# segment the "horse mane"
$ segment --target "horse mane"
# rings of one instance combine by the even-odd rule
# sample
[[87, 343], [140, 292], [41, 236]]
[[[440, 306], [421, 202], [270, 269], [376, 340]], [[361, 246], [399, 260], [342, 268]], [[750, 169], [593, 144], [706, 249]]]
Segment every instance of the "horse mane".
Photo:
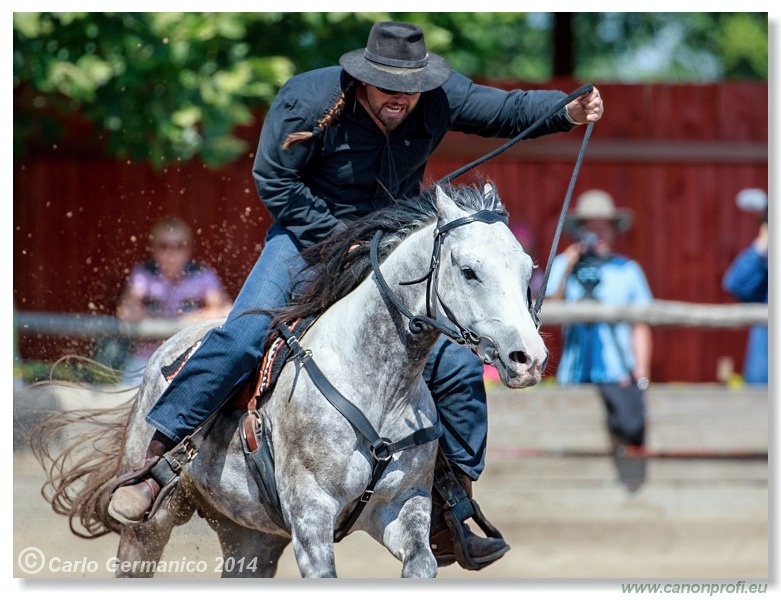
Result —
[[[302, 251], [302, 255], [307, 265], [302, 274], [306, 283], [286, 307], [276, 312], [270, 328], [275, 333], [279, 324], [321, 314], [331, 306], [354, 290], [371, 273], [371, 260], [370, 255], [371, 241], [377, 231], [383, 232], [378, 251], [378, 257], [381, 262], [410, 234], [437, 219], [436, 204], [436, 188], [428, 188], [415, 197], [397, 199], [389, 206], [347, 224], [346, 228], [332, 235], [325, 240]], [[506, 211], [493, 184], [487, 193], [482, 182], [474, 185], [439, 186], [460, 208], [470, 213], [487, 210], [506, 216]]]

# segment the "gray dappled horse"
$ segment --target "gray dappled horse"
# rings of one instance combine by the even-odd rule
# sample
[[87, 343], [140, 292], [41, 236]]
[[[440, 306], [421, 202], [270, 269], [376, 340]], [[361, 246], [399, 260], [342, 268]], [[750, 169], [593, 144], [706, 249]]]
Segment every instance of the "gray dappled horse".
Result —
[[[468, 344], [485, 361], [495, 365], [504, 384], [517, 389], [539, 383], [547, 353], [531, 311], [528, 285], [534, 266], [506, 225], [506, 213], [492, 185], [481, 189], [469, 186], [430, 190], [412, 201], [403, 201], [354, 223], [331, 250], [332, 256], [341, 255], [340, 276], [327, 269], [321, 281], [337, 295], [299, 342], [329, 382], [361, 411], [384, 440], [397, 440], [438, 424], [437, 410], [422, 377], [425, 362], [441, 331]], [[364, 437], [324, 396], [298, 361], [290, 361], [284, 368], [269, 399], [259, 409], [271, 441], [278, 496], [285, 527], [278, 526], [259, 500], [259, 485], [249, 472], [239, 424], [246, 409], [225, 407], [192, 461], [182, 472], [177, 486], [148, 523], [123, 527], [107, 515], [108, 491], [115, 475], [141, 464], [153, 430], [143, 419], [168, 383], [160, 373], [220, 321], [191, 326], [165, 342], [152, 358], [132, 409], [113, 422], [113, 438], [99, 456], [68, 470], [50, 469], [51, 501], [57, 511], [70, 515], [72, 529], [77, 518], [92, 538], [115, 530], [120, 533], [118, 560], [146, 564], [159, 560], [173, 528], [188, 521], [196, 510], [217, 533], [226, 563], [242, 567], [223, 571], [223, 576], [274, 576], [281, 553], [291, 541], [303, 577], [335, 577], [334, 533], [365, 493], [377, 458]], [[436, 577], [437, 565], [429, 545], [432, 479], [438, 443], [427, 441], [385, 457], [385, 468], [350, 531], [364, 530], [403, 563], [403, 577]], [[38, 447], [39, 458], [53, 455]], [[149, 571], [121, 575], [150, 576]], [[371, 258], [380, 270], [372, 275]]]

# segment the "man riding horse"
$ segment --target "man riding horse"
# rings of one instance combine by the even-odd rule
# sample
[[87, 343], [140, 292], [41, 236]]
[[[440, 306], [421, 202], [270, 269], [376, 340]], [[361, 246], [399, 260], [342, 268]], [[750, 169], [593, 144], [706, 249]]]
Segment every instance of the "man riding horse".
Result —
[[[145, 418], [156, 429], [138, 476], [114, 491], [108, 512], [123, 524], [143, 523], [161, 488], [148, 469], [218, 409], [226, 398], [255, 371], [263, 352], [271, 316], [251, 309], [277, 309], [286, 304], [299, 282], [295, 277], [304, 265], [300, 251], [345, 228], [345, 223], [392, 204], [393, 199], [418, 195], [428, 159], [449, 130], [510, 139], [519, 134], [565, 96], [559, 91], [505, 91], [476, 84], [450, 68], [445, 59], [427, 51], [423, 31], [416, 24], [383, 22], [373, 25], [365, 48], [343, 54], [339, 67], [322, 68], [292, 77], [282, 88], [264, 120], [252, 173], [261, 199], [275, 220], [267, 234], [264, 249], [243, 287], [225, 324], [207, 335]], [[471, 568], [484, 568], [510, 550], [502, 537], [478, 537], [461, 521], [473, 516], [472, 485], [484, 469], [487, 431], [487, 409], [482, 364], [473, 352], [442, 337], [431, 353], [424, 374], [444, 427], [434, 492], [430, 544], [440, 566], [448, 565], [465, 556]], [[535, 135], [570, 131], [575, 125], [600, 119], [604, 107], [596, 87], [545, 121]]]

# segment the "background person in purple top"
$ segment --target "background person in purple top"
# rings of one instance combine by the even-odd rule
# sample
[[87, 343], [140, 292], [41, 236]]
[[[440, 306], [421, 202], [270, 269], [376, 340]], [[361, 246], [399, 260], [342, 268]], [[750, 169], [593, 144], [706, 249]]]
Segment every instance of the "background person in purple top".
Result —
[[[116, 315], [123, 321], [138, 322], [148, 318], [169, 319], [179, 319], [189, 322], [227, 316], [232, 306], [219, 277], [213, 269], [192, 259], [192, 230], [183, 220], [173, 217], [167, 217], [155, 223], [150, 232], [151, 255], [149, 260], [133, 267], [119, 301]], [[140, 341], [134, 344], [130, 355], [125, 364], [123, 383], [140, 383], [144, 369], [150, 357], [159, 346], [157, 342]]]

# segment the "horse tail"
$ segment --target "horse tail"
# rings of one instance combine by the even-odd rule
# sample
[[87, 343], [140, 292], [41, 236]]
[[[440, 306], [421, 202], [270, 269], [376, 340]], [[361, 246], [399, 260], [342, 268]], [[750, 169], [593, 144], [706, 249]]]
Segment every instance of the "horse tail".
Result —
[[110, 408], [61, 412], [51, 415], [33, 429], [30, 439], [33, 453], [46, 472], [47, 478], [41, 489], [41, 494], [51, 505], [55, 512], [68, 517], [71, 531], [80, 538], [93, 539], [112, 532], [119, 532], [121, 527], [107, 512], [112, 484], [119, 470], [132, 408], [137, 398], [137, 394], [123, 404]]

